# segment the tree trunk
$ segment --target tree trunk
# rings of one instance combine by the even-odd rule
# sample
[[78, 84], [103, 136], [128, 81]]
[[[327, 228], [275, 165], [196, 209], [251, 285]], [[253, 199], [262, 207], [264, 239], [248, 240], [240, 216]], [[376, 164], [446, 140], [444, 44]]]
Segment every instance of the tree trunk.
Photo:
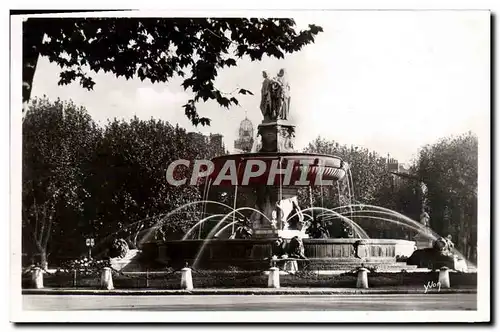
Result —
[[45, 250], [44, 250], [40, 252], [40, 264], [42, 268], [46, 270], [48, 268], [48, 264], [47, 255]]
[[26, 110], [31, 94], [33, 80], [40, 52], [39, 48], [43, 40], [44, 33], [38, 23], [38, 19], [29, 18], [23, 24], [23, 48], [22, 52], [23, 68], [22, 78], [23, 80], [23, 87], [22, 91], [23, 101], [23, 115]]

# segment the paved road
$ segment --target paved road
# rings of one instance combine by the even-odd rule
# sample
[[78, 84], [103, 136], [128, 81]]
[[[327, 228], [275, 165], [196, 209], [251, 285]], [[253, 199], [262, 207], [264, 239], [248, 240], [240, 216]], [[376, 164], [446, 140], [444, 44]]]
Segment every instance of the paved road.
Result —
[[208, 310], [224, 311], [229, 310], [237, 311], [248, 310], [256, 311], [269, 310], [298, 310], [302, 311], [315, 310], [361, 310], [365, 311], [382, 310], [476, 310], [477, 306], [476, 294], [446, 294], [371, 294], [349, 295], [181, 295], [153, 296], [143, 295], [137, 296], [131, 295], [125, 296], [93, 295], [23, 295], [23, 304], [24, 310], [94, 310], [98, 309], [113, 310], [179, 311]]

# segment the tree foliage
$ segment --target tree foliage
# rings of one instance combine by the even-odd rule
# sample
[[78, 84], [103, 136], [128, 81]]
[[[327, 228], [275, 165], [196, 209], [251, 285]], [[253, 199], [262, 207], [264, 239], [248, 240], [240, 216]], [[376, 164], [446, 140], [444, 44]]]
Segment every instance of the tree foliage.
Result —
[[[354, 146], [342, 145], [337, 142], [328, 140], [318, 137], [306, 147], [305, 152], [334, 155], [339, 157], [349, 164], [351, 174], [354, 186], [351, 189], [351, 195], [354, 200], [367, 204], [387, 204], [388, 202], [383, 199], [381, 195], [381, 189], [387, 187], [391, 188], [391, 176], [387, 171], [387, 159], [382, 157], [375, 152], [367, 149]], [[337, 188], [333, 188], [332, 194], [337, 191]]]
[[[87, 72], [87, 68], [94, 72], [110, 72], [118, 77], [135, 78], [157, 82], [167, 82], [172, 78], [178, 76], [184, 78], [182, 86], [193, 92], [193, 98], [187, 101], [184, 107], [186, 116], [195, 124], [210, 124], [210, 119], [199, 116], [195, 106], [199, 101], [216, 100], [223, 108], [238, 104], [238, 99], [218, 89], [214, 84], [219, 70], [237, 65], [238, 60], [246, 57], [253, 61], [262, 59], [265, 55], [282, 59], [286, 53], [292, 53], [301, 50], [304, 46], [313, 42], [316, 35], [323, 30], [320, 26], [310, 25], [308, 29], [297, 32], [293, 19], [257, 18], [109, 18], [31, 18], [24, 22], [23, 39], [25, 52], [23, 60], [25, 68], [23, 98], [25, 102], [29, 99], [34, 69], [39, 54], [58, 64], [61, 68], [59, 84], [68, 84], [76, 80], [86, 89], [93, 89], [95, 82]], [[242, 88], [237, 91], [241, 94], [252, 93], [248, 90]]]
[[441, 234], [451, 234], [456, 243], [456, 247], [470, 258], [474, 255], [475, 247], [477, 243], [477, 195], [478, 163], [478, 140], [476, 135], [468, 133], [460, 136], [444, 138], [435, 144], [423, 147], [420, 152], [417, 164], [417, 173], [428, 186], [429, 205], [431, 220], [431, 227]]
[[[71, 102], [63, 102], [59, 100], [52, 103], [45, 99], [35, 99], [27, 112], [23, 127], [23, 206], [23, 244], [28, 251], [41, 255], [42, 263], [46, 261], [48, 252], [64, 252], [60, 246], [72, 241], [77, 235], [81, 226], [85, 224], [84, 205], [91, 194], [88, 189], [81, 185], [89, 175], [85, 170], [89, 167], [93, 152], [100, 136], [100, 131], [83, 108], [78, 107]], [[52, 237], [56, 237], [58, 241], [49, 242]], [[72, 221], [66, 224], [63, 220]]]
[[51, 102], [45, 98], [36, 98], [28, 110], [23, 125], [23, 251], [30, 255], [40, 255], [44, 263], [49, 254], [58, 257], [78, 256], [86, 251], [84, 238], [93, 237], [99, 245], [95, 252], [103, 251], [117, 237], [127, 238], [131, 246], [136, 245], [142, 232], [146, 232], [150, 226], [159, 225], [160, 236], [167, 238], [180, 238], [201, 216], [200, 206], [193, 206], [165, 218], [166, 214], [190, 202], [201, 200], [202, 192], [195, 186], [174, 187], [168, 184], [164, 174], [169, 163], [177, 159], [208, 159], [225, 152], [219, 135], [206, 136], [196, 133], [188, 133], [183, 129], [159, 120], [143, 121], [135, 118], [128, 122], [115, 120], [100, 128], [93, 121], [84, 108], [78, 107], [71, 102]]
[[[108, 234], [121, 230], [133, 237], [132, 244], [136, 246], [137, 233], [153, 226], [163, 225], [159, 230], [166, 236], [171, 237], [180, 236], [200, 218], [200, 206], [192, 206], [164, 219], [165, 214], [187, 203], [201, 200], [200, 188], [193, 186], [172, 186], [166, 182], [165, 172], [168, 165], [178, 159], [206, 159], [222, 153], [223, 148], [216, 139], [195, 133], [187, 133], [183, 128], [175, 127], [161, 120], [144, 121], [134, 118], [130, 122], [114, 120], [107, 125], [95, 155], [94, 166], [95, 173], [88, 185], [93, 187], [93, 191], [98, 193], [97, 200], [93, 203], [98, 212], [94, 219], [99, 225], [99, 234]], [[190, 172], [186, 169], [186, 175]]]
[[[403, 177], [396, 177], [387, 170], [387, 160], [376, 153], [363, 148], [341, 145], [336, 142], [318, 138], [309, 144], [305, 151], [337, 155], [349, 163], [352, 173], [355, 203], [369, 204], [391, 209], [407, 216], [414, 220], [419, 220], [422, 204], [422, 196], [420, 192], [420, 181], [424, 182], [428, 189], [428, 201], [431, 229], [444, 236], [451, 234], [458, 250], [473, 261], [476, 257], [477, 233], [477, 181], [478, 143], [477, 138], [472, 132], [463, 135], [444, 138], [433, 144], [422, 147], [417, 160], [413, 162], [407, 175]], [[355, 219], [370, 236], [378, 237], [415, 235], [415, 232], [390, 224], [368, 219]], [[313, 191], [314, 206], [332, 207], [342, 205], [342, 200], [336, 187], [317, 189]], [[308, 195], [302, 194], [302, 204], [309, 205], [306, 200]]]
[[[338, 211], [344, 214], [362, 227], [370, 237], [379, 238], [409, 238], [411, 233], [409, 228], [386, 221], [368, 217], [374, 213], [368, 214], [355, 213], [360, 210], [360, 205], [373, 205], [391, 209], [396, 212], [418, 219], [419, 213], [418, 209], [419, 205], [418, 194], [415, 190], [415, 182], [399, 179], [388, 171], [388, 159], [375, 152], [362, 147], [343, 145], [337, 142], [318, 137], [306, 147], [305, 152], [334, 155], [339, 157], [349, 164], [349, 174], [336, 185], [313, 189], [313, 205], [322, 207], [330, 208], [352, 204], [358, 205], [352, 209], [347, 207]], [[332, 222], [329, 231], [332, 236], [345, 236], [339, 219]], [[304, 204], [310, 205], [305, 200], [308, 195], [302, 194]], [[377, 214], [377, 218], [384, 217]], [[387, 217], [392, 220], [398, 218]]]

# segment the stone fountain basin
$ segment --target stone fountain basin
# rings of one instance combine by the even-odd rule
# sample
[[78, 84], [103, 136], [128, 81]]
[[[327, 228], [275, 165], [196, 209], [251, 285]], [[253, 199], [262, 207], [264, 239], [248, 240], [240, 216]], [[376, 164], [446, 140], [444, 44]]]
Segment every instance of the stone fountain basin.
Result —
[[[272, 254], [271, 249], [274, 238], [261, 239], [234, 240], [224, 239], [200, 240], [183, 240], [154, 243], [152, 242], [143, 244], [142, 249], [147, 260], [152, 261], [168, 266], [177, 267], [193, 264], [203, 245], [204, 247], [195, 268], [204, 269], [227, 269], [233, 267], [244, 269], [265, 269], [270, 266], [268, 260]], [[401, 256], [409, 257], [415, 249], [415, 241], [391, 239], [355, 239], [339, 238], [337, 239], [303, 239], [305, 255], [308, 259], [307, 264], [314, 265], [316, 269], [336, 270], [342, 270], [358, 266], [362, 263], [366, 264], [391, 265], [397, 264], [396, 257]]]
[[[257, 153], [226, 155], [212, 159], [214, 166], [213, 172], [209, 175], [200, 179], [200, 184], [208, 182], [214, 183], [220, 172], [224, 169], [223, 175], [232, 170], [223, 168], [228, 163], [234, 164], [235, 176], [237, 183], [226, 179], [221, 181], [217, 186], [228, 187], [234, 187], [235, 184], [246, 186], [263, 185], [272, 185], [295, 186], [297, 181], [300, 179], [303, 172], [307, 172], [306, 181], [309, 184], [298, 184], [298, 186], [304, 186], [313, 185], [317, 182], [316, 177], [321, 175], [321, 180], [328, 184], [328, 181], [334, 182], [343, 178], [350, 166], [339, 157], [330, 155], [301, 153], [271, 153], [261, 152]], [[276, 163], [278, 160], [281, 165], [279, 168], [285, 169], [289, 163], [293, 165], [290, 176], [285, 184], [281, 175], [270, 176], [273, 162]], [[247, 183], [243, 181], [245, 170], [257, 171], [258, 166], [254, 164], [247, 165], [256, 161], [262, 162], [266, 165], [261, 175], [250, 177]], [[302, 165], [308, 164], [307, 168]]]

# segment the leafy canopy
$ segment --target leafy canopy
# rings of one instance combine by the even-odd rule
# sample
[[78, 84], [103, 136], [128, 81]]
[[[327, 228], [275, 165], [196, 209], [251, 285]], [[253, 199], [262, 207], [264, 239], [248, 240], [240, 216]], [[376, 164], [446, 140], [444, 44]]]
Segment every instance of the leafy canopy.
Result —
[[[102, 128], [95, 123], [85, 108], [61, 100], [51, 101], [45, 97], [34, 98], [27, 111], [23, 126], [23, 147], [22, 234], [23, 252], [40, 255], [45, 262], [50, 254], [52, 258], [77, 257], [86, 250], [85, 237], [96, 238], [94, 253], [99, 253], [108, 242], [116, 237], [125, 237], [135, 246], [140, 238], [138, 234], [155, 225], [162, 226], [157, 229], [159, 238], [178, 239], [202, 217], [201, 205], [193, 205], [167, 217], [167, 213], [188, 203], [202, 200], [202, 191], [196, 186], [170, 186], [165, 179], [165, 169], [172, 161], [182, 158], [190, 160], [211, 158], [225, 153], [221, 135], [206, 136], [199, 133], [189, 133], [184, 129], [160, 120], [140, 120], [134, 117], [131, 121], [116, 120], [109, 122]], [[191, 174], [190, 170], [185, 169], [186, 174]]]
[[88, 233], [85, 228], [87, 213], [86, 203], [93, 194], [84, 184], [90, 175], [89, 168], [96, 147], [102, 132], [83, 107], [78, 107], [74, 103], [57, 100], [51, 103], [47, 98], [35, 98], [27, 111], [23, 126], [22, 170], [23, 174], [22, 206], [23, 250], [27, 252], [36, 252], [42, 255], [42, 262], [50, 252], [57, 252], [63, 255], [72, 253], [83, 241], [74, 241], [83, 233]]
[[417, 163], [419, 175], [429, 187], [429, 199], [431, 214], [431, 225], [443, 234], [451, 233], [454, 239], [464, 239], [468, 237], [476, 238], [477, 212], [478, 146], [478, 139], [476, 135], [470, 132], [463, 135], [445, 138], [432, 145], [427, 145], [421, 149]]
[[[237, 60], [247, 56], [252, 60], [261, 60], [264, 55], [283, 59], [285, 53], [292, 53], [300, 50], [306, 45], [313, 42], [316, 35], [323, 30], [320, 26], [312, 25], [306, 30], [296, 32], [294, 19], [260, 18], [133, 18], [93, 18], [71, 19], [58, 18], [48, 19], [28, 19], [31, 28], [44, 30], [45, 37], [39, 47], [39, 53], [62, 68], [59, 84], [68, 84], [76, 80], [85, 88], [91, 90], [96, 82], [83, 70], [86, 66], [96, 73], [101, 70], [129, 79], [136, 77], [153, 82], [166, 82], [174, 76], [184, 77], [182, 87], [192, 90], [193, 98], [184, 105], [185, 115], [195, 124], [210, 125], [210, 118], [200, 117], [196, 109], [196, 103], [200, 101], [215, 100], [223, 107], [239, 104], [237, 98], [221, 91], [213, 85], [219, 69], [236, 66]], [[249, 90], [237, 89], [239, 94], [252, 94]]]

